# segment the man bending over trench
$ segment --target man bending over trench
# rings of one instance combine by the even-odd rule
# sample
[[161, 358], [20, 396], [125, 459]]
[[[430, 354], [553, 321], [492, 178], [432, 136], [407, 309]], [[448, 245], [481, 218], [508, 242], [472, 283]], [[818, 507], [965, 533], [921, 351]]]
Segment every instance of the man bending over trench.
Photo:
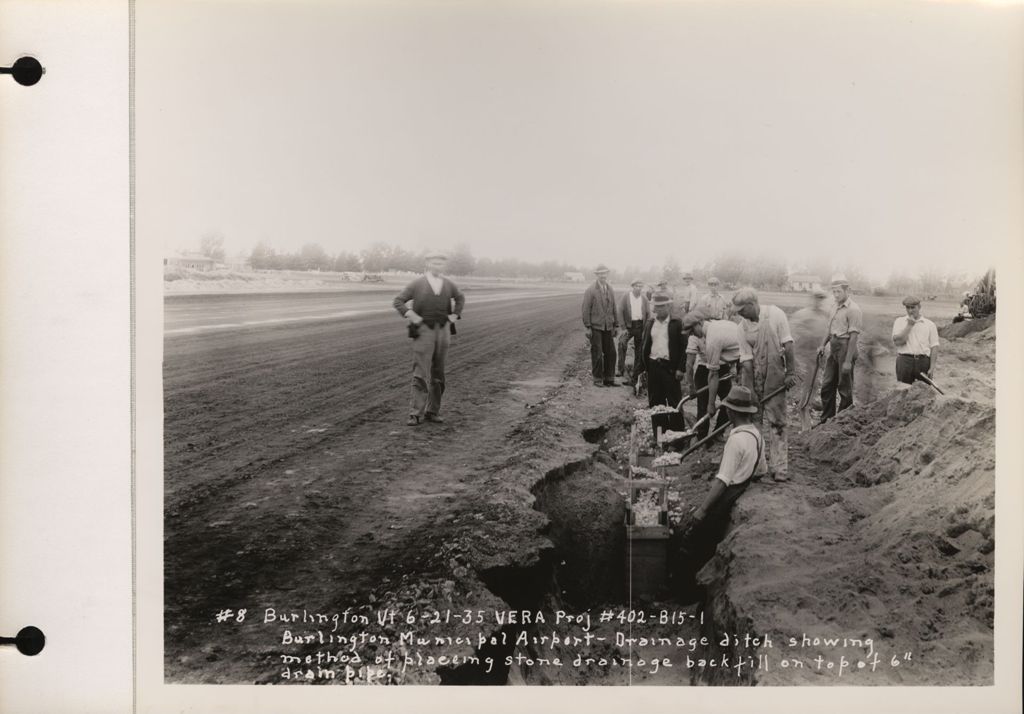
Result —
[[752, 421], [758, 410], [751, 390], [745, 386], [734, 385], [722, 403], [733, 426], [725, 445], [718, 472], [703, 503], [692, 511], [692, 522], [683, 534], [676, 561], [675, 576], [677, 589], [685, 602], [692, 602], [700, 598], [695, 575], [711, 558], [727, 530], [733, 505], [746, 489], [753, 478], [762, 476], [767, 472], [764, 439]]

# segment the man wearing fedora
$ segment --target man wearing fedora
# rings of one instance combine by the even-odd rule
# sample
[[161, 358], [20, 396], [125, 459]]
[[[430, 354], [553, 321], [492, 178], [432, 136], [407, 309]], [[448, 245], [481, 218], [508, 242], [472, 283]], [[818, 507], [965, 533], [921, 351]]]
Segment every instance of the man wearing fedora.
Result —
[[680, 381], [683, 377], [685, 354], [685, 338], [681, 321], [671, 316], [672, 297], [664, 293], [655, 293], [652, 299], [654, 318], [648, 320], [644, 328], [640, 354], [643, 367], [646, 371], [648, 379], [648, 406], [663, 405], [675, 407], [682, 398]]
[[618, 356], [616, 376], [623, 376], [626, 362], [626, 355], [628, 344], [632, 340], [634, 351], [634, 360], [628, 387], [634, 385], [640, 372], [640, 352], [644, 326], [650, 315], [649, 299], [642, 293], [643, 281], [639, 279], [634, 279], [631, 284], [631, 290], [620, 299], [619, 308], [620, 323], [623, 328], [618, 340]]
[[903, 301], [907, 315], [896, 318], [893, 326], [892, 337], [894, 343], [897, 347], [896, 375], [898, 382], [910, 384], [919, 379], [922, 374], [931, 379], [933, 375], [938, 354], [939, 340], [936, 326], [933, 322], [921, 315], [921, 299], [915, 296], [907, 296]]
[[752, 391], [743, 385], [733, 385], [722, 404], [732, 425], [717, 472], [710, 489], [702, 503], [691, 512], [691, 519], [684, 532], [678, 560], [673, 574], [676, 585], [684, 597], [684, 602], [691, 602], [696, 590], [695, 575], [712, 557], [728, 526], [733, 505], [748, 487], [752, 479], [758, 478], [767, 472], [764, 440], [752, 420], [758, 409]]
[[439, 415], [441, 400], [445, 387], [445, 362], [455, 321], [461, 317], [466, 297], [453, 282], [442, 275], [447, 263], [447, 256], [441, 251], [430, 251], [425, 255], [426, 269], [423, 275], [410, 282], [393, 301], [394, 308], [408, 321], [409, 336], [413, 338], [413, 376], [411, 406], [407, 424], [414, 427], [424, 421], [440, 423], [444, 421]]
[[[829, 346], [829, 353], [822, 372], [821, 395], [822, 409], [821, 424], [853, 404], [854, 386], [854, 369], [857, 357], [858, 340], [863, 326], [863, 314], [861, 309], [851, 298], [849, 292], [849, 282], [843, 274], [834, 274], [831, 283], [831, 290], [835, 303], [830, 314], [828, 332], [817, 352], [819, 360], [824, 353], [825, 347]], [[836, 406], [837, 392], [839, 396], [838, 410]]]
[[614, 291], [607, 281], [609, 270], [604, 264], [600, 264], [593, 270], [597, 280], [585, 290], [582, 307], [582, 318], [585, 328], [585, 333], [590, 343], [593, 381], [595, 386], [615, 386], [616, 347], [615, 342], [619, 326], [615, 301]]

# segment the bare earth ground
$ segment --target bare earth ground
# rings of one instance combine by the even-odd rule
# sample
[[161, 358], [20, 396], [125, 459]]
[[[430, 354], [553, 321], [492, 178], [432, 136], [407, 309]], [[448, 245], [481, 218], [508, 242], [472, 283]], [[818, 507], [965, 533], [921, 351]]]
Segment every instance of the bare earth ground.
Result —
[[[176, 682], [281, 682], [281, 654], [314, 652], [318, 646], [284, 645], [256, 621], [266, 607], [303, 612], [518, 609], [579, 612], [604, 606], [663, 608], [706, 617], [703, 630], [874, 636], [877, 650], [915, 653], [914, 665], [848, 681], [809, 672], [664, 670], [655, 675], [606, 663], [557, 668], [523, 664], [488, 675], [471, 667], [421, 666], [391, 671], [385, 681], [416, 683], [785, 684], [986, 683], [992, 676], [992, 574], [994, 327], [944, 344], [938, 377], [948, 396], [938, 397], [920, 385], [905, 391], [892, 390], [891, 357], [880, 354], [872, 370], [863, 364], [857, 377], [881, 397], [791, 441], [792, 484], [754, 484], [736, 507], [734, 528], [702, 576], [710, 593], [703, 607], [637, 602], [629, 598], [622, 539], [623, 445], [636, 401], [626, 389], [594, 389], [579, 324], [578, 295], [516, 298], [470, 306], [450, 354], [444, 425], [403, 426], [409, 387], [408, 341], [396, 316], [379, 314], [168, 334], [165, 346], [165, 677]], [[670, 473], [674, 523], [705, 494], [713, 451], [701, 453]], [[475, 642], [434, 651], [539, 655], [573, 648], [476, 646], [479, 633], [500, 634], [501, 626], [452, 623], [444, 631]], [[350, 627], [392, 638], [391, 646], [368, 644], [364, 655], [393, 650], [398, 626]], [[693, 620], [681, 627], [635, 626], [635, 631], [699, 636], [702, 628]], [[876, 309], [868, 328], [884, 341], [896, 313]], [[222, 608], [249, 609], [245, 623], [217, 623], [213, 616]], [[592, 651], [627, 658], [633, 649], [602, 645]], [[545, 627], [504, 628], [512, 634], [543, 634]], [[803, 300], [786, 296], [774, 301], [790, 311]], [[298, 624], [294, 631], [315, 632], [318, 626]], [[596, 627], [611, 638], [614, 622]], [[169, 327], [178, 308], [170, 304]]]

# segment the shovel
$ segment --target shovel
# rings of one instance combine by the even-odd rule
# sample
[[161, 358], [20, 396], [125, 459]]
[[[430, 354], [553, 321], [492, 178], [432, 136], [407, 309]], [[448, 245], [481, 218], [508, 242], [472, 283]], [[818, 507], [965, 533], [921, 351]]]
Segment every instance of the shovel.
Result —
[[[682, 406], [688, 401], [704, 393], [708, 390], [708, 386], [705, 386], [691, 394], [684, 397], [682, 399], [677, 405], [677, 410], [682, 410]], [[720, 383], [732, 379], [734, 375], [731, 373], [719, 379]]]
[[935, 389], [939, 394], [944, 394], [943, 390], [936, 385], [928, 376], [921, 372], [918, 376], [921, 380], [925, 382]]
[[801, 431], [806, 431], [811, 428], [810, 419], [810, 406], [822, 360], [825, 355], [819, 354], [816, 359], [814, 367], [808, 382], [806, 392], [799, 406], [800, 411]]
[[[711, 432], [708, 436], [687, 448], [680, 457], [683, 458], [698, 448], [711, 440], [727, 429], [731, 423], [726, 423]], [[786, 389], [785, 384], [774, 390], [763, 398], [759, 403], [761, 405]]]

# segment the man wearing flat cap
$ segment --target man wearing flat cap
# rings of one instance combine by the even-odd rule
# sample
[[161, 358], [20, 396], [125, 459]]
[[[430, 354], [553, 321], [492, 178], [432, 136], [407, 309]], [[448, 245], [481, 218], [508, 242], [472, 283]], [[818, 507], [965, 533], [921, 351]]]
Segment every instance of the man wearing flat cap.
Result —
[[700, 297], [695, 309], [701, 312], [710, 319], [728, 319], [730, 315], [729, 312], [729, 301], [719, 292], [720, 288], [720, 281], [716, 276], [710, 276], [707, 281], [709, 292]]
[[910, 384], [919, 379], [922, 374], [931, 379], [933, 375], [938, 353], [939, 342], [937, 329], [934, 323], [921, 315], [921, 300], [915, 296], [907, 296], [903, 301], [907, 315], [896, 318], [893, 326], [892, 339], [897, 348], [896, 375], [898, 382]]
[[593, 381], [595, 386], [615, 386], [616, 347], [615, 342], [619, 326], [614, 291], [607, 281], [609, 270], [605, 265], [600, 264], [593, 270], [597, 280], [585, 290], [582, 307], [582, 318], [585, 328], [585, 333], [590, 343]]
[[768, 446], [768, 466], [774, 481], [788, 481], [788, 453], [786, 401], [787, 392], [783, 391], [765, 401], [765, 397], [782, 387], [792, 389], [797, 383], [794, 342], [785, 313], [775, 305], [760, 305], [756, 291], [748, 287], [736, 292], [731, 300], [753, 354], [753, 391], [760, 405], [756, 421], [762, 427], [766, 420], [769, 426], [764, 432]]
[[[850, 297], [848, 280], [841, 273], [832, 277], [831, 290], [835, 302], [830, 315], [828, 334], [816, 353], [820, 359], [827, 345], [830, 349], [823, 370], [821, 387], [822, 423], [853, 404], [854, 390], [854, 368], [857, 357], [858, 340], [863, 326], [863, 314], [860, 307]], [[838, 410], [836, 404], [837, 392], [839, 396]]]
[[690, 336], [687, 359], [688, 390], [691, 394], [697, 393], [698, 417], [708, 416], [697, 428], [697, 436], [702, 439], [707, 433], [714, 419], [714, 430], [725, 424], [726, 416], [717, 409], [717, 400], [727, 395], [731, 387], [738, 382], [748, 387], [753, 383], [752, 352], [739, 324], [729, 320], [709, 320], [699, 311], [686, 313], [681, 322], [683, 330]]
[[455, 321], [461, 317], [466, 297], [453, 282], [442, 275], [447, 263], [447, 256], [441, 251], [430, 251], [425, 255], [426, 267], [425, 273], [408, 284], [393, 301], [393, 306], [408, 322], [409, 335], [413, 338], [413, 376], [411, 406], [407, 424], [414, 427], [424, 421], [441, 423], [445, 420], [439, 415], [442, 395], [445, 389], [445, 362]]
[[631, 284], [631, 290], [620, 299], [619, 308], [620, 323], [623, 328], [618, 340], [617, 376], [623, 376], [625, 369], [627, 348], [631, 340], [633, 344], [634, 359], [629, 386], [635, 384], [640, 371], [640, 351], [643, 334], [644, 326], [650, 315], [649, 299], [642, 293], [643, 281], [639, 279], [634, 279]]
[[663, 405], [675, 407], [682, 398], [680, 381], [683, 377], [685, 354], [685, 338], [681, 321], [671, 316], [672, 297], [664, 293], [655, 293], [652, 299], [654, 317], [645, 325], [640, 353], [643, 368], [646, 370], [648, 379], [648, 398], [649, 406]]
[[685, 315], [687, 313], [697, 309], [699, 298], [698, 290], [693, 283], [693, 274], [687, 271], [682, 274], [683, 287], [677, 298], [681, 312]]

